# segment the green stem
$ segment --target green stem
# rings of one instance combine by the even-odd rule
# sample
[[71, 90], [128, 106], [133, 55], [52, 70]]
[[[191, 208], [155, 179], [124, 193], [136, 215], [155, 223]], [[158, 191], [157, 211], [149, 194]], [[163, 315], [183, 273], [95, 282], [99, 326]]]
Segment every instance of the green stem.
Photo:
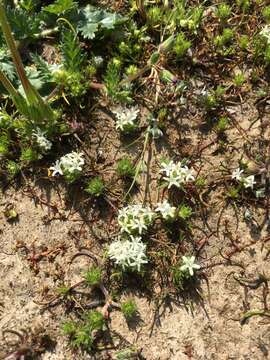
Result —
[[55, 118], [54, 112], [53, 111], [46, 101], [44, 101], [42, 97], [28, 79], [19, 53], [17, 49], [14, 37], [13, 37], [11, 29], [7, 19], [4, 1], [0, 0], [0, 25], [2, 28], [3, 34], [11, 54], [13, 62], [16, 68], [17, 73], [22, 84], [26, 97], [26, 99], [18, 93], [8, 79], [1, 72], [1, 77], [0, 81], [2, 81], [4, 86], [9, 92], [12, 98], [14, 103], [19, 111], [25, 116], [36, 122], [46, 121], [53, 122]]
[[[3, 33], [4, 36], [10, 51], [14, 63], [16, 67], [17, 72], [20, 79], [26, 95], [27, 97], [30, 96], [29, 102], [33, 101], [35, 97], [32, 93], [32, 87], [26, 75], [22, 61], [18, 52], [14, 38], [12, 34], [11, 29], [6, 16], [5, 8], [3, 4], [3, 1], [0, 0], [0, 23], [2, 27]], [[34, 97], [33, 99], [31, 98]]]
[[149, 132], [146, 132], [145, 137], [143, 150], [141, 156], [141, 157], [137, 166], [136, 165], [136, 169], [135, 173], [134, 178], [127, 192], [124, 197], [124, 201], [125, 200], [131, 191], [136, 182], [142, 167], [143, 163], [144, 156], [149, 139]]

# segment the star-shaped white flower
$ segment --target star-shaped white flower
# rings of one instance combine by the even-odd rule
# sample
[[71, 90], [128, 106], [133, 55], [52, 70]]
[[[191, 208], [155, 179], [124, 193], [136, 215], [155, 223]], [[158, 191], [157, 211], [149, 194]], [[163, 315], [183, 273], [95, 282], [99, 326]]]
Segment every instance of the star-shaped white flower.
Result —
[[171, 206], [167, 200], [165, 200], [161, 203], [156, 204], [158, 205], [155, 212], [160, 212], [162, 216], [165, 220], [167, 220], [175, 218], [176, 214], [176, 207]]
[[243, 175], [243, 170], [240, 170], [240, 168], [238, 168], [234, 170], [231, 176], [231, 178], [237, 180], [237, 181], [241, 181], [243, 176], [242, 173]]
[[136, 127], [135, 121], [137, 118], [139, 111], [139, 109], [135, 106], [130, 108], [125, 108], [119, 107], [113, 111], [116, 117], [116, 129], [118, 129], [122, 131], [126, 131], [128, 128], [132, 127]]
[[200, 269], [200, 265], [196, 264], [195, 261], [195, 256], [184, 256], [182, 257], [182, 261], [183, 265], [180, 268], [180, 270], [184, 272], [188, 271], [191, 277], [192, 276], [194, 275], [194, 270], [196, 270]]
[[171, 162], [163, 162], [161, 163], [161, 167], [160, 171], [161, 173], [165, 173], [166, 176], [170, 176], [169, 175], [174, 168], [174, 164], [173, 161], [169, 161]]
[[36, 139], [36, 142], [38, 146], [42, 149], [46, 151], [51, 149], [52, 145], [51, 141], [48, 140], [45, 135], [45, 132], [43, 131], [39, 128], [37, 128], [36, 131], [33, 131], [33, 137], [37, 138]]
[[54, 165], [49, 168], [52, 172], [52, 176], [55, 176], [59, 174], [59, 175], [63, 175], [63, 171], [61, 166], [61, 162], [58, 160], [57, 160]]
[[254, 175], [250, 175], [250, 176], [243, 178], [243, 184], [245, 188], [249, 188], [253, 189], [253, 188], [256, 183], [254, 179], [255, 179]]
[[136, 269], [134, 270], [140, 271], [142, 265], [148, 262], [147, 257], [145, 253], [146, 249], [146, 245], [142, 242], [140, 237], [136, 236], [130, 236], [130, 240], [123, 240], [120, 238], [109, 245], [108, 254], [109, 258], [115, 261], [116, 264], [121, 266], [124, 270], [127, 268]]

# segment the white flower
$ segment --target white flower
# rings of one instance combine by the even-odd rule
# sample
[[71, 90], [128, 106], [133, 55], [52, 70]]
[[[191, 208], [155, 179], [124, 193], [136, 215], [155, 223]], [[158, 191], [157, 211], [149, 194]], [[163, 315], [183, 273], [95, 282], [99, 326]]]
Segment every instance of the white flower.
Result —
[[254, 175], [251, 175], [243, 179], [243, 184], [245, 188], [249, 188], [253, 189], [253, 187], [256, 183], [254, 179], [255, 178]]
[[65, 171], [71, 174], [77, 172], [81, 172], [82, 170], [82, 166], [83, 166], [85, 162], [83, 158], [83, 153], [78, 153], [74, 151], [72, 152], [67, 154], [61, 157], [59, 161], [58, 159], [55, 164], [49, 169], [53, 171], [52, 176], [58, 175], [56, 174], [62, 175]]
[[193, 170], [188, 168], [187, 166], [183, 166], [180, 162], [175, 163], [171, 161], [169, 163], [163, 162], [161, 164], [161, 168], [160, 172], [165, 174], [164, 180], [168, 182], [168, 188], [171, 188], [173, 185], [177, 187], [181, 187], [182, 184], [191, 181], [195, 180], [193, 173]]
[[142, 234], [144, 230], [147, 230], [147, 228], [152, 222], [154, 218], [155, 214], [149, 207], [144, 207], [138, 203], [134, 205], [129, 205], [124, 208], [119, 210], [118, 219], [118, 223], [122, 231], [120, 232], [130, 234], [137, 233]]
[[45, 132], [43, 131], [39, 128], [37, 128], [36, 131], [33, 132], [33, 137], [35, 137], [38, 145], [41, 149], [46, 151], [51, 149], [52, 145], [52, 144], [45, 136]]
[[238, 169], [234, 170], [231, 176], [232, 179], [237, 179], [235, 180], [240, 181], [242, 180], [242, 176], [243, 170], [240, 170], [240, 168], [236, 168]]
[[268, 25], [266, 25], [260, 32], [259, 34], [266, 39], [266, 40], [269, 45], [270, 41], [270, 26]]
[[61, 165], [61, 163], [58, 159], [55, 164], [56, 165], [54, 165], [49, 168], [52, 172], [52, 176], [56, 176], [57, 174], [62, 175], [63, 175], [63, 171]]
[[68, 173], [73, 173], [77, 171], [82, 171], [82, 166], [83, 166], [85, 162], [83, 158], [83, 154], [82, 153], [78, 153], [74, 151], [65, 155], [60, 158], [61, 165], [65, 171], [70, 172]]
[[145, 252], [146, 250], [146, 245], [142, 242], [140, 237], [136, 237], [130, 236], [130, 240], [123, 240], [119, 239], [115, 241], [109, 245], [108, 254], [109, 258], [115, 261], [116, 264], [121, 266], [123, 269], [128, 268], [134, 268], [138, 271], [140, 271], [142, 265], [148, 262]]
[[183, 256], [182, 259], [183, 264], [180, 268], [180, 270], [184, 272], [188, 271], [191, 277], [192, 276], [194, 275], [194, 270], [196, 270], [200, 269], [200, 265], [196, 264], [195, 261], [195, 256]]
[[57, 73], [61, 70], [63, 69], [63, 64], [59, 64], [53, 63], [55, 64], [48, 64], [49, 69], [53, 75]]
[[169, 175], [174, 168], [174, 166], [175, 166], [173, 161], [169, 161], [171, 162], [162, 162], [161, 165], [161, 169], [160, 171], [161, 173], [164, 172], [166, 176], [170, 176]]
[[140, 110], [136, 107], [127, 108], [125, 109], [120, 107], [112, 111], [115, 115], [117, 120], [116, 121], [116, 129], [120, 129], [122, 131], [127, 131], [136, 127], [135, 121], [137, 118], [139, 111]]
[[161, 203], [157, 203], [158, 207], [156, 208], [156, 212], [160, 212], [162, 216], [165, 220], [167, 220], [175, 218], [176, 214], [176, 207], [171, 206], [167, 200], [165, 200]]

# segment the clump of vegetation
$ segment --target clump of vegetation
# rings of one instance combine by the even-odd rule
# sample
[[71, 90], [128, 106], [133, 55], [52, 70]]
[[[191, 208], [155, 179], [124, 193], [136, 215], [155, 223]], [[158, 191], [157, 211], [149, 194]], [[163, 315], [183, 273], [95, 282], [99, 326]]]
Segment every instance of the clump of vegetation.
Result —
[[[31, 0], [9, 2], [0, 0], [0, 135], [0, 180], [3, 187], [24, 185], [23, 190], [37, 202], [49, 208], [51, 213], [43, 221], [66, 220], [78, 224], [74, 214], [78, 211], [83, 225], [69, 231], [79, 249], [70, 262], [79, 256], [87, 256], [89, 241], [85, 224], [95, 237], [99, 255], [93, 266], [83, 271], [81, 282], [57, 288], [55, 296], [40, 304], [58, 304], [61, 300], [72, 319], [63, 324], [63, 333], [70, 338], [71, 347], [87, 352], [103, 349], [98, 342], [112, 311], [119, 308], [128, 321], [137, 315], [136, 301], [130, 299], [120, 304], [116, 302], [127, 286], [135, 284], [142, 290], [161, 288], [157, 298], [167, 299], [172, 291], [187, 291], [200, 280], [200, 254], [207, 239], [197, 239], [197, 221], [206, 225], [202, 231], [208, 236], [219, 236], [220, 228], [227, 227], [223, 212], [231, 205], [237, 214], [244, 206], [244, 219], [252, 219], [248, 208], [264, 207], [267, 194], [267, 141], [262, 137], [254, 138], [248, 132], [259, 119], [250, 119], [250, 128], [238, 120], [238, 108], [245, 111], [245, 103], [255, 107], [262, 120], [268, 103], [268, 70], [270, 63], [270, 7], [262, 1], [239, 0], [235, 2], [183, 1], [125, 1], [116, 13], [103, 2], [95, 1], [96, 7], [80, 0], [58, 0], [46, 2]], [[32, 184], [42, 180], [57, 192], [66, 190], [65, 198], [55, 202], [35, 192]], [[52, 256], [62, 249], [49, 249], [35, 254], [35, 248], [26, 258], [36, 270], [40, 258]], [[217, 230], [211, 233], [207, 222], [214, 192]], [[139, 352], [131, 346], [115, 355], [119, 359], [138, 356]], [[11, 205], [3, 212], [5, 221], [17, 220], [18, 214]], [[253, 171], [238, 156], [256, 159]], [[237, 242], [231, 242], [232, 251], [238, 251]], [[238, 152], [238, 137], [243, 145]], [[101, 308], [101, 312], [88, 309]], [[136, 192], [131, 190], [136, 182]], [[80, 203], [76, 202], [80, 191]]]
[[136, 315], [137, 311], [138, 311], [137, 306], [134, 300], [132, 299], [128, 299], [130, 300], [127, 300], [121, 304], [121, 310], [123, 314], [127, 320], [131, 320]]
[[129, 158], [123, 158], [117, 162], [117, 166], [116, 171], [118, 175], [119, 176], [125, 178], [133, 178], [135, 175], [136, 169], [133, 164]]
[[102, 270], [98, 267], [94, 266], [96, 267], [91, 267], [86, 273], [85, 271], [84, 277], [87, 285], [92, 286], [96, 286], [100, 284], [102, 279]]
[[177, 57], [181, 59], [182, 58], [185, 56], [188, 50], [191, 46], [192, 45], [191, 41], [187, 40], [184, 34], [184, 33], [180, 32], [182, 33], [177, 34], [174, 47], [173, 49]]
[[86, 313], [82, 316], [82, 321], [78, 322], [72, 321], [65, 322], [62, 327], [63, 334], [69, 337], [71, 345], [76, 348], [81, 348], [84, 350], [89, 351], [93, 348], [95, 339], [94, 337], [96, 332], [102, 330], [105, 324], [104, 317], [100, 312], [94, 310]]
[[230, 5], [229, 5], [226, 3], [222, 3], [218, 5], [216, 12], [216, 14], [220, 19], [223, 22], [228, 18], [231, 16], [231, 12], [232, 12]]
[[99, 177], [94, 177], [89, 181], [85, 190], [87, 193], [95, 197], [99, 197], [103, 195], [105, 190], [105, 186], [103, 180]]

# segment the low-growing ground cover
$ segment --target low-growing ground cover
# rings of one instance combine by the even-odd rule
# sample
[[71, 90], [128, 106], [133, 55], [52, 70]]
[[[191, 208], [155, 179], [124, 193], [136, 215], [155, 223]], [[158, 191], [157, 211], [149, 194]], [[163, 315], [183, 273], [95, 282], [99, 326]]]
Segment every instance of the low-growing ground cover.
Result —
[[265, 1], [238, 0], [234, 2], [206, 1], [78, 1], [66, 0], [48, 1], [30, 0], [7, 2], [0, 0], [0, 57], [1, 107], [0, 112], [1, 248], [1, 300], [0, 305], [1, 359], [260, 359], [269, 357], [269, 315], [268, 305], [269, 259], [269, 114], [270, 8]]

